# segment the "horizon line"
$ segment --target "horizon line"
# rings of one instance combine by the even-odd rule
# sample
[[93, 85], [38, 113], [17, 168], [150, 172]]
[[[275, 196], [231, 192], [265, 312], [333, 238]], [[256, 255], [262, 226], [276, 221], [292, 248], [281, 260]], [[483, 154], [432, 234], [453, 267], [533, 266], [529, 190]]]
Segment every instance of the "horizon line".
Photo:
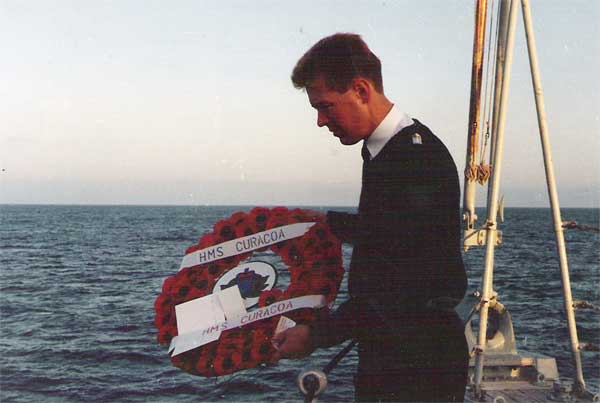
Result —
[[[359, 208], [355, 205], [331, 204], [264, 204], [260, 205], [248, 204], [174, 204], [152, 203], [145, 204], [133, 203], [123, 203], [119, 204], [113, 203], [0, 203], [0, 206], [59, 206], [88, 207], [246, 207], [263, 207], [267, 208], [280, 207], [293, 207], [297, 208], [308, 207], [318, 208], [329, 207], [354, 208]], [[505, 206], [505, 208], [538, 209], [551, 209], [550, 205], [545, 206]], [[600, 206], [566, 206], [564, 205], [559, 208], [580, 209], [600, 209]], [[488, 206], [475, 206], [479, 209], [484, 209]]]

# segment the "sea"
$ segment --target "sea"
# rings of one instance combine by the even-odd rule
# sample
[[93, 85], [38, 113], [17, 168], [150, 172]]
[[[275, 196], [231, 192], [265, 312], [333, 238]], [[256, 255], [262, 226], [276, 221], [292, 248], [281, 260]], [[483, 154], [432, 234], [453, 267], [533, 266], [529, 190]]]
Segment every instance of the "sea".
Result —
[[[302, 402], [303, 398], [296, 385], [296, 377], [302, 370], [323, 368], [342, 346], [319, 350], [304, 360], [283, 360], [277, 365], [261, 367], [218, 378], [206, 378], [190, 375], [172, 365], [165, 347], [158, 344], [154, 318], [154, 304], [165, 278], [176, 273], [186, 248], [194, 244], [218, 222], [238, 211], [250, 211], [251, 206], [88, 206], [44, 205], [0, 205], [0, 402], [186, 402], [241, 401]], [[561, 282], [550, 209], [506, 208], [502, 245], [497, 249], [494, 280], [498, 298], [512, 314], [518, 349], [556, 357], [561, 377], [572, 378], [574, 374], [563, 307]], [[566, 233], [573, 297], [600, 308], [600, 232], [573, 229]], [[324, 402], [352, 401], [356, 353], [352, 350], [330, 374], [328, 388], [320, 400]], [[578, 335], [582, 342], [600, 345], [600, 310], [577, 310]], [[465, 254], [469, 280], [469, 294], [480, 290], [484, 250], [476, 247]], [[597, 393], [600, 386], [600, 352], [586, 352], [583, 357], [585, 377], [589, 388]], [[600, 226], [600, 209], [562, 209], [563, 220], [594, 227]], [[352, 247], [343, 245], [344, 265], [348, 267]], [[344, 279], [337, 301], [348, 298]], [[310, 207], [323, 212], [329, 210], [353, 211], [347, 208]], [[277, 270], [288, 270], [281, 263]]]

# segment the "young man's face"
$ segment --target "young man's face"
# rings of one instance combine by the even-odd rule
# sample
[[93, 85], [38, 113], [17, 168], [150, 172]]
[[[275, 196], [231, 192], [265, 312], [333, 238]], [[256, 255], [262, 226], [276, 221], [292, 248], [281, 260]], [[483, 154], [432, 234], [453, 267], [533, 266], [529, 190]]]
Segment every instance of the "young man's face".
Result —
[[343, 145], [352, 145], [363, 139], [371, 134], [371, 129], [366, 118], [367, 108], [363, 100], [359, 95], [357, 91], [352, 87], [344, 93], [340, 93], [327, 87], [323, 79], [317, 79], [307, 90], [308, 97], [311, 104], [318, 112], [317, 125], [320, 127], [326, 126], [334, 136], [338, 138]]

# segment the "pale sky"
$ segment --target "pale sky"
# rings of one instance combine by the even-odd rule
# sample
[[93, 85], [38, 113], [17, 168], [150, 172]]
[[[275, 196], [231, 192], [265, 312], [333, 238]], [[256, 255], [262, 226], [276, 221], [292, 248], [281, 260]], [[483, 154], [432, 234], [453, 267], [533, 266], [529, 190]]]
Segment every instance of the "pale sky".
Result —
[[[120, 204], [357, 205], [361, 170], [360, 145], [344, 147], [324, 128], [316, 127], [316, 113], [308, 104], [305, 93], [292, 88], [289, 76], [297, 60], [316, 40], [336, 32], [359, 32], [382, 61], [386, 95], [401, 109], [430, 127], [448, 146], [462, 175], [465, 159], [474, 11], [474, 0], [390, 1], [52, 1], [0, 1], [0, 203]], [[532, 9], [560, 198], [563, 206], [600, 207], [600, 31], [600, 1], [532, 0]], [[509, 103], [502, 184], [507, 206], [547, 206], [542, 157], [521, 16], [519, 18]]]

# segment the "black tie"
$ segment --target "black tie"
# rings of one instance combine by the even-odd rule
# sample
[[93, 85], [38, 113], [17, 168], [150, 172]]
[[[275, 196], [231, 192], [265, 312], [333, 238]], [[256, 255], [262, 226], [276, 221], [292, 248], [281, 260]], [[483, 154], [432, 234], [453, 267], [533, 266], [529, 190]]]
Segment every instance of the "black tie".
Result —
[[363, 144], [361, 151], [361, 156], [362, 154], [363, 161], [368, 162], [371, 160], [371, 155], [368, 149], [365, 141]]

